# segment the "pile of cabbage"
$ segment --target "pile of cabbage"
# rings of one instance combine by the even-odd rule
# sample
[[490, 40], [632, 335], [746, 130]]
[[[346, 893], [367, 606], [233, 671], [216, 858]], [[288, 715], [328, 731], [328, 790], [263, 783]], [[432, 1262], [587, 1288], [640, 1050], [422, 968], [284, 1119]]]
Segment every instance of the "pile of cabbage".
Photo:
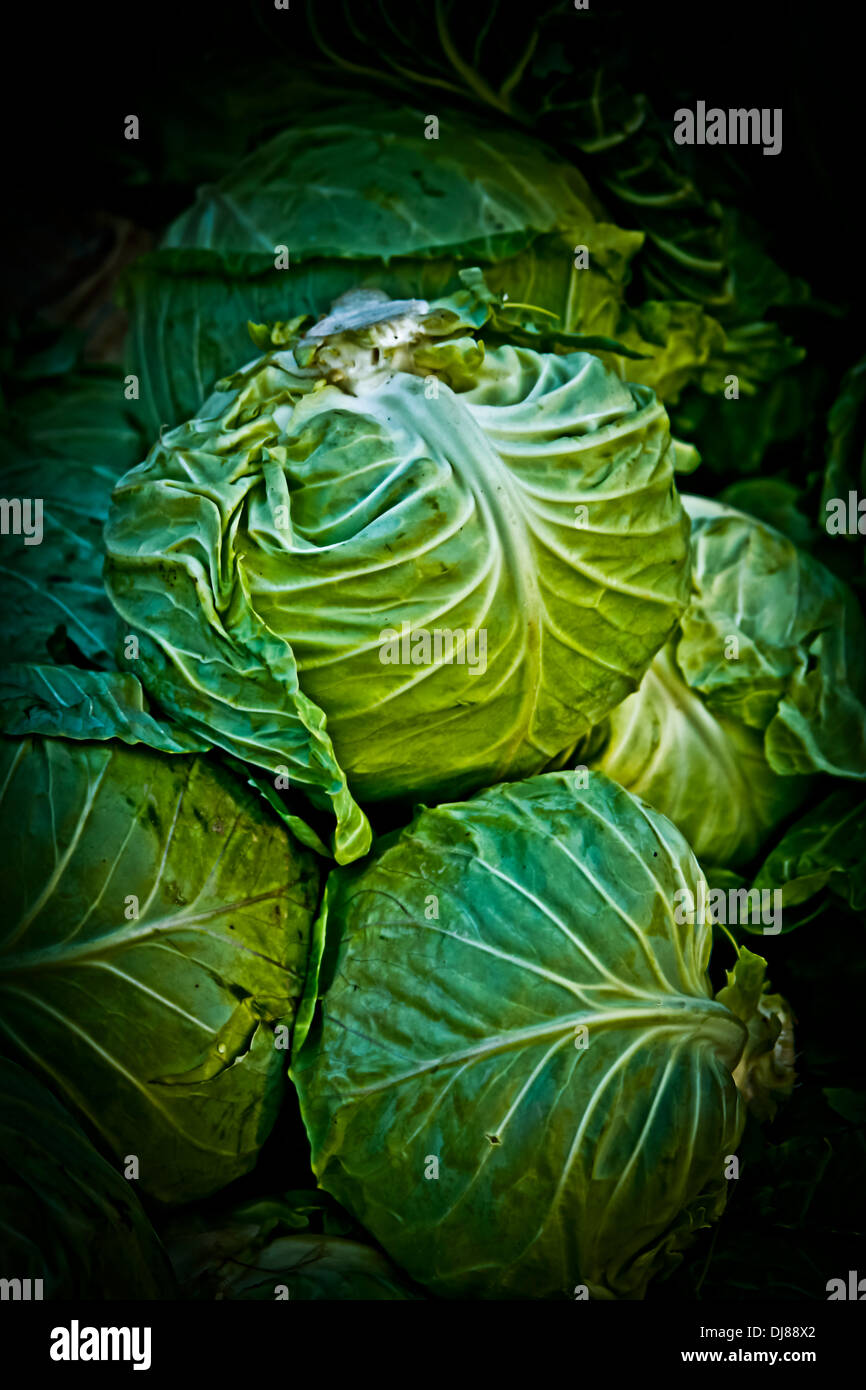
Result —
[[[616, 228], [576, 170], [522, 134], [462, 131], [435, 146], [409, 108], [291, 129], [256, 152], [181, 218], [129, 277], [131, 395], [85, 377], [20, 407], [2, 471], [7, 497], [41, 484], [46, 500], [43, 540], [6, 565], [0, 689], [0, 837], [10, 897], [0, 940], [3, 1219], [20, 1274], [47, 1280], [47, 1296], [402, 1298], [636, 1298], [723, 1212], [748, 1111], [768, 1120], [794, 1083], [792, 1013], [729, 921], [680, 908], [726, 890], [782, 890], [785, 912], [830, 887], [853, 900], [856, 872], [845, 842], [866, 773], [866, 632], [851, 588], [778, 525], [728, 501], [680, 493], [677, 474], [699, 462], [694, 444], [673, 435], [669, 413], [686, 387], [719, 395], [737, 337], [693, 301], [626, 302], [627, 267], [644, 234]], [[296, 1095], [317, 1190], [214, 1208], [213, 1198], [250, 1171]], [[38, 1134], [60, 1124], [69, 1132], [68, 1162], [60, 1169]], [[119, 1200], [131, 1208], [121, 1235], [109, 1215]], [[723, 976], [708, 974], [715, 927]], [[358, 181], [376, 166], [376, 199]]]

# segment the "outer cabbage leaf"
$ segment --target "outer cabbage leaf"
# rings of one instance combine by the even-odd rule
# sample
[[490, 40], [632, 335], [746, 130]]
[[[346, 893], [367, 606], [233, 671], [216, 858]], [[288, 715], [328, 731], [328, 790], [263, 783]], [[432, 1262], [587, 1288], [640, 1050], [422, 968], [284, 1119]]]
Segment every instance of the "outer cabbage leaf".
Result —
[[[677, 423], [710, 459], [718, 453], [718, 429], [738, 440], [763, 423], [783, 437], [795, 435], [796, 427], [777, 426], [781, 402], [787, 403], [803, 384], [796, 381], [794, 390], [781, 384], [789, 379], [779, 375], [801, 362], [805, 352], [794, 346], [774, 323], [758, 323], [728, 331], [699, 305], [688, 301], [647, 300], [634, 310], [625, 310], [616, 325], [617, 339], [638, 359], [626, 361], [620, 352], [600, 353], [605, 360], [611, 360], [628, 379], [650, 386], [669, 407], [677, 404], [685, 388], [694, 387], [685, 408], [674, 413]], [[733, 409], [725, 394], [731, 375], [735, 375], [742, 398]], [[745, 460], [737, 458], [738, 467], [746, 471]], [[748, 402], [758, 401], [758, 407], [749, 409]], [[756, 453], [759, 460], [766, 441]]]
[[762, 733], [735, 720], [715, 715], [683, 678], [676, 661], [676, 642], [669, 643], [655, 658], [637, 692], [627, 698], [610, 716], [603, 749], [589, 763], [663, 812], [681, 830], [701, 863], [727, 865], [748, 862], [758, 851], [775, 825], [793, 811], [809, 792], [809, 778], [784, 777], [772, 771], [767, 763]]
[[44, 530], [40, 544], [25, 544], [23, 536], [0, 536], [0, 661], [79, 661], [109, 665], [117, 619], [106, 597], [102, 581], [102, 530], [112, 489], [119, 476], [140, 458], [143, 444], [130, 403], [124, 399], [121, 373], [104, 370], [78, 374], [32, 393], [17, 404], [1, 441], [3, 460], [0, 470], [0, 491], [5, 498], [41, 499]]
[[771, 831], [802, 804], [811, 787], [810, 774], [823, 773], [858, 779], [866, 777], [866, 633], [852, 595], [841, 581], [774, 528], [718, 503], [688, 496], [683, 501], [692, 519], [692, 597], [678, 633], [655, 659], [638, 691], [621, 704], [583, 750], [589, 761], [674, 820], [703, 864], [730, 867], [747, 864], [765, 845]]
[[645, 360], [623, 363], [623, 372], [629, 380], [650, 386], [666, 403], [676, 402], [682, 390], [699, 375], [709, 378], [708, 389], [722, 390], [722, 374], [715, 375], [712, 370], [725, 348], [724, 330], [696, 304], [684, 301], [647, 301], [618, 324], [618, 332], [627, 345], [640, 352]]
[[746, 1041], [748, 1023], [713, 1000], [706, 977], [712, 928], [676, 924], [672, 904], [679, 889], [696, 893], [701, 870], [673, 825], [599, 773], [584, 788], [574, 773], [556, 773], [489, 790], [464, 803], [423, 810], [406, 830], [383, 841], [371, 861], [333, 874], [327, 887], [319, 1012], [291, 1066], [321, 1186], [348, 1207], [410, 1274], [440, 1295], [571, 1299], [580, 1283], [595, 1297], [640, 1297], [652, 1275], [670, 1265], [691, 1233], [717, 1216], [724, 1203], [724, 1162], [737, 1144], [744, 1116], [732, 1076]]
[[[130, 367], [142, 380], [142, 397], [153, 432], [192, 413], [217, 378], [234, 368], [244, 350], [244, 323], [323, 313], [332, 300], [359, 285], [399, 298], [418, 294], [430, 299], [453, 292], [467, 263], [482, 266], [490, 286], [515, 306], [515, 330], [523, 319], [549, 329], [548, 350], [560, 334], [579, 335], [581, 347], [600, 352], [624, 376], [624, 361], [638, 353], [648, 358], [636, 378], [672, 401], [687, 383], [710, 376], [709, 390], [721, 390], [728, 339], [704, 309], [678, 296], [677, 302], [648, 302], [636, 313], [624, 302], [632, 264], [645, 235], [613, 225], [573, 164], [520, 130], [440, 110], [437, 139], [427, 139], [428, 119], [419, 108], [361, 105], [332, 108], [327, 118], [306, 116], [253, 152], [215, 185], [204, 185], [195, 204], [168, 229], [161, 250], [137, 262], [126, 277], [125, 296], [132, 312]], [[290, 259], [287, 269], [275, 269], [275, 254], [282, 246]], [[748, 379], [752, 360], [739, 353], [736, 367]]]
[[[483, 355], [471, 334], [453, 335], [459, 316], [452, 301], [425, 314], [316, 340], [313, 332], [291, 352], [274, 350], [225, 383], [196, 420], [166, 436], [118, 485], [106, 534], [108, 591], [125, 622], [140, 635], [144, 685], [174, 718], [259, 767], [287, 769], [311, 795], [324, 785], [337, 813], [337, 857], [349, 861], [368, 847], [340, 776], [360, 800], [456, 795], [497, 779], [530, 775], [567, 753], [581, 736], [635, 686], [682, 611], [687, 582], [687, 526], [673, 483], [673, 452], [665, 412], [648, 389], [621, 382], [588, 354], [546, 355], [506, 346]], [[433, 657], [428, 664], [383, 661], [383, 633], [398, 633], [413, 641], [437, 631], [486, 633], [486, 666]]]
[[717, 1002], [722, 1003], [746, 1025], [748, 1038], [734, 1073], [734, 1079], [741, 1096], [752, 1114], [763, 1120], [772, 1119], [777, 1111], [779, 1099], [790, 1097], [796, 1077], [795, 1068], [794, 1015], [786, 1000], [770, 993], [766, 973], [766, 960], [741, 946], [732, 970], [727, 972], [727, 983], [715, 996]]
[[817, 538], [813, 523], [800, 511], [799, 506], [803, 499], [803, 490], [782, 477], [764, 477], [743, 480], [729, 485], [719, 496], [718, 500], [737, 511], [746, 513], [785, 535], [801, 549], [811, 550]]
[[141, 1190], [168, 1202], [193, 1199], [212, 1192], [251, 1168], [275, 1117], [284, 1083], [286, 1053], [275, 1046], [274, 1025], [290, 1026], [304, 981], [312, 915], [316, 910], [319, 876], [314, 855], [294, 842], [255, 797], [218, 766], [198, 758], [164, 756], [116, 743], [4, 737], [0, 743], [0, 834], [7, 906], [0, 941], [0, 1033], [5, 1048], [41, 1073], [119, 1158], [139, 1157]]
[[863, 870], [866, 859], [866, 798], [861, 788], [847, 785], [833, 792], [816, 806], [812, 807], [790, 827], [762, 864], [755, 878], [755, 886], [760, 889], [782, 887], [784, 907], [792, 907], [808, 901], [825, 888], [843, 898], [857, 913], [866, 910], [866, 894]]
[[[766, 758], [773, 771], [786, 775], [820, 771], [844, 777], [866, 778], [866, 629], [852, 593], [845, 584], [780, 533], [743, 514], [702, 499], [687, 500], [692, 523], [693, 596], [683, 620], [675, 657], [689, 686], [702, 694], [713, 713], [734, 717], [763, 733]], [[726, 637], [734, 633], [738, 639], [737, 659], [725, 658]]]
[[174, 1279], [167, 1257], [135, 1195], [133, 1186], [97, 1152], [80, 1128], [47, 1089], [16, 1064], [0, 1058], [0, 1212], [4, 1277], [43, 1280], [43, 1299], [165, 1299], [177, 1296]]
[[[820, 505], [819, 524], [825, 529], [828, 521], [828, 511], [834, 499], [843, 499], [848, 502], [850, 491], [856, 493], [858, 502], [866, 492], [866, 357], [846, 372], [829, 415], [825, 470]], [[859, 528], [855, 534], [858, 541], [862, 532]]]
[[388, 262], [399, 255], [430, 259], [449, 251], [463, 262], [494, 261], [527, 245], [535, 235], [595, 220], [602, 209], [579, 172], [548, 147], [515, 129], [494, 127], [459, 113], [440, 118], [437, 139], [425, 138], [425, 116], [419, 108], [367, 102], [335, 108], [294, 125], [254, 151], [217, 184], [203, 187], [194, 206], [177, 218], [163, 238], [165, 247], [194, 247], [233, 252], [261, 251], [273, 258], [275, 246], [286, 242], [301, 262], [317, 257]]
[[264, 1198], [212, 1213], [196, 1210], [184, 1212], [172, 1222], [164, 1235], [179, 1283], [186, 1298], [271, 1302], [275, 1299], [349, 1301], [417, 1300], [423, 1297], [374, 1245], [344, 1236], [310, 1229], [310, 1215], [330, 1199], [320, 1193], [289, 1193], [284, 1197]]
[[73, 667], [15, 664], [0, 670], [0, 732], [20, 736], [35, 734], [85, 740], [117, 739], [128, 744], [140, 743], [162, 752], [183, 753], [207, 751], [209, 744], [149, 713], [141, 683], [131, 674], [86, 671]]

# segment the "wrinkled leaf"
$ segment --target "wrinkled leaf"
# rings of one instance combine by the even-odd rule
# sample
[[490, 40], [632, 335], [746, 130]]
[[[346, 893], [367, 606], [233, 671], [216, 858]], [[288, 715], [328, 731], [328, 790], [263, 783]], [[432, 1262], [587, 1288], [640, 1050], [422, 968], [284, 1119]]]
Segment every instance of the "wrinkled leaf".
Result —
[[866, 799], [859, 788], [844, 787], [833, 792], [816, 806], [811, 807], [790, 827], [765, 860], [756, 876], [755, 885], [760, 888], [782, 888], [784, 906], [793, 907], [809, 900], [826, 887], [846, 900], [857, 912], [866, 909], [863, 871], [866, 866]]
[[22, 665], [12, 664], [0, 670], [0, 732], [9, 735], [43, 735], [85, 740], [117, 739], [128, 744], [140, 743], [162, 752], [183, 753], [208, 751], [209, 742], [194, 738], [183, 729], [156, 718], [149, 712], [140, 682], [131, 674], [85, 671], [73, 667]]
[[[691, 500], [693, 597], [682, 622], [682, 635], [676, 646], [676, 661], [690, 687], [702, 694], [711, 710], [763, 731], [767, 759], [773, 771], [786, 775], [822, 771], [845, 777], [866, 778], [866, 629], [850, 589], [780, 533], [728, 508], [697, 498]], [[736, 655], [729, 655], [729, 636], [737, 639]]]
[[19, 404], [1, 441], [0, 491], [5, 499], [39, 499], [42, 504], [42, 536], [39, 544], [26, 544], [23, 535], [0, 535], [0, 661], [111, 664], [117, 620], [106, 597], [102, 581], [102, 530], [113, 484], [144, 453], [133, 404], [125, 400], [122, 374], [109, 370], [76, 375], [32, 394]]

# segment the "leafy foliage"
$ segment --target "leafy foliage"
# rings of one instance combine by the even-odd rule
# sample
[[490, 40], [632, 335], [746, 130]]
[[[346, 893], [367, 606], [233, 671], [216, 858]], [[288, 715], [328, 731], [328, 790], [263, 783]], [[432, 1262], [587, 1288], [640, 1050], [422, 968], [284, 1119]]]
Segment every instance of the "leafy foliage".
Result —
[[[851, 490], [859, 496], [866, 488], [866, 359], [859, 362], [846, 373], [828, 418], [827, 452], [820, 508], [820, 523], [826, 527], [828, 516], [828, 506], [834, 498], [847, 498]], [[858, 529], [853, 535], [863, 534]]]
[[[236, 367], [244, 351], [243, 322], [323, 314], [337, 297], [361, 286], [394, 297], [448, 295], [458, 288], [461, 267], [480, 265], [491, 288], [528, 316], [541, 313], [548, 331], [596, 338], [604, 360], [622, 370], [623, 357], [632, 364], [629, 375], [673, 403], [690, 383], [718, 398], [730, 372], [736, 372], [749, 396], [802, 355], [775, 324], [761, 321], [728, 330], [699, 303], [664, 285], [629, 305], [626, 291], [645, 244], [645, 232], [619, 228], [573, 164], [522, 131], [456, 110], [440, 113], [433, 160], [422, 109], [373, 103], [363, 102], [304, 117], [251, 153], [216, 184], [203, 186], [194, 204], [170, 226], [158, 251], [137, 261], [125, 278], [124, 296], [133, 316], [129, 365], [143, 381], [143, 399], [153, 433], [190, 415], [217, 380]], [[274, 268], [281, 247], [289, 267]]]

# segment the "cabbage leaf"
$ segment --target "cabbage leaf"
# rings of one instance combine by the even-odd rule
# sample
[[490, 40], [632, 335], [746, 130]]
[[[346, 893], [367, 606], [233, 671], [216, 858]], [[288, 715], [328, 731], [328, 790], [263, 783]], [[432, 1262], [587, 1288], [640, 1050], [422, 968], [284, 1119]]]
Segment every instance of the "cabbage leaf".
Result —
[[5, 498], [38, 498], [42, 513], [42, 532], [39, 544], [25, 544], [23, 538], [3, 535], [0, 567], [3, 601], [0, 607], [0, 662], [83, 662], [104, 667], [111, 664], [117, 619], [106, 597], [102, 581], [102, 527], [107, 516], [111, 492], [118, 478], [140, 458], [144, 444], [132, 404], [124, 398], [123, 378], [117, 369], [92, 370], [74, 373], [28, 394], [14, 406], [1, 436], [0, 491]]
[[0, 1224], [3, 1234], [4, 1277], [42, 1281], [41, 1297], [47, 1300], [164, 1299], [175, 1297], [177, 1290], [169, 1261], [130, 1183], [95, 1149], [83, 1131], [46, 1088], [19, 1066], [0, 1057]]

